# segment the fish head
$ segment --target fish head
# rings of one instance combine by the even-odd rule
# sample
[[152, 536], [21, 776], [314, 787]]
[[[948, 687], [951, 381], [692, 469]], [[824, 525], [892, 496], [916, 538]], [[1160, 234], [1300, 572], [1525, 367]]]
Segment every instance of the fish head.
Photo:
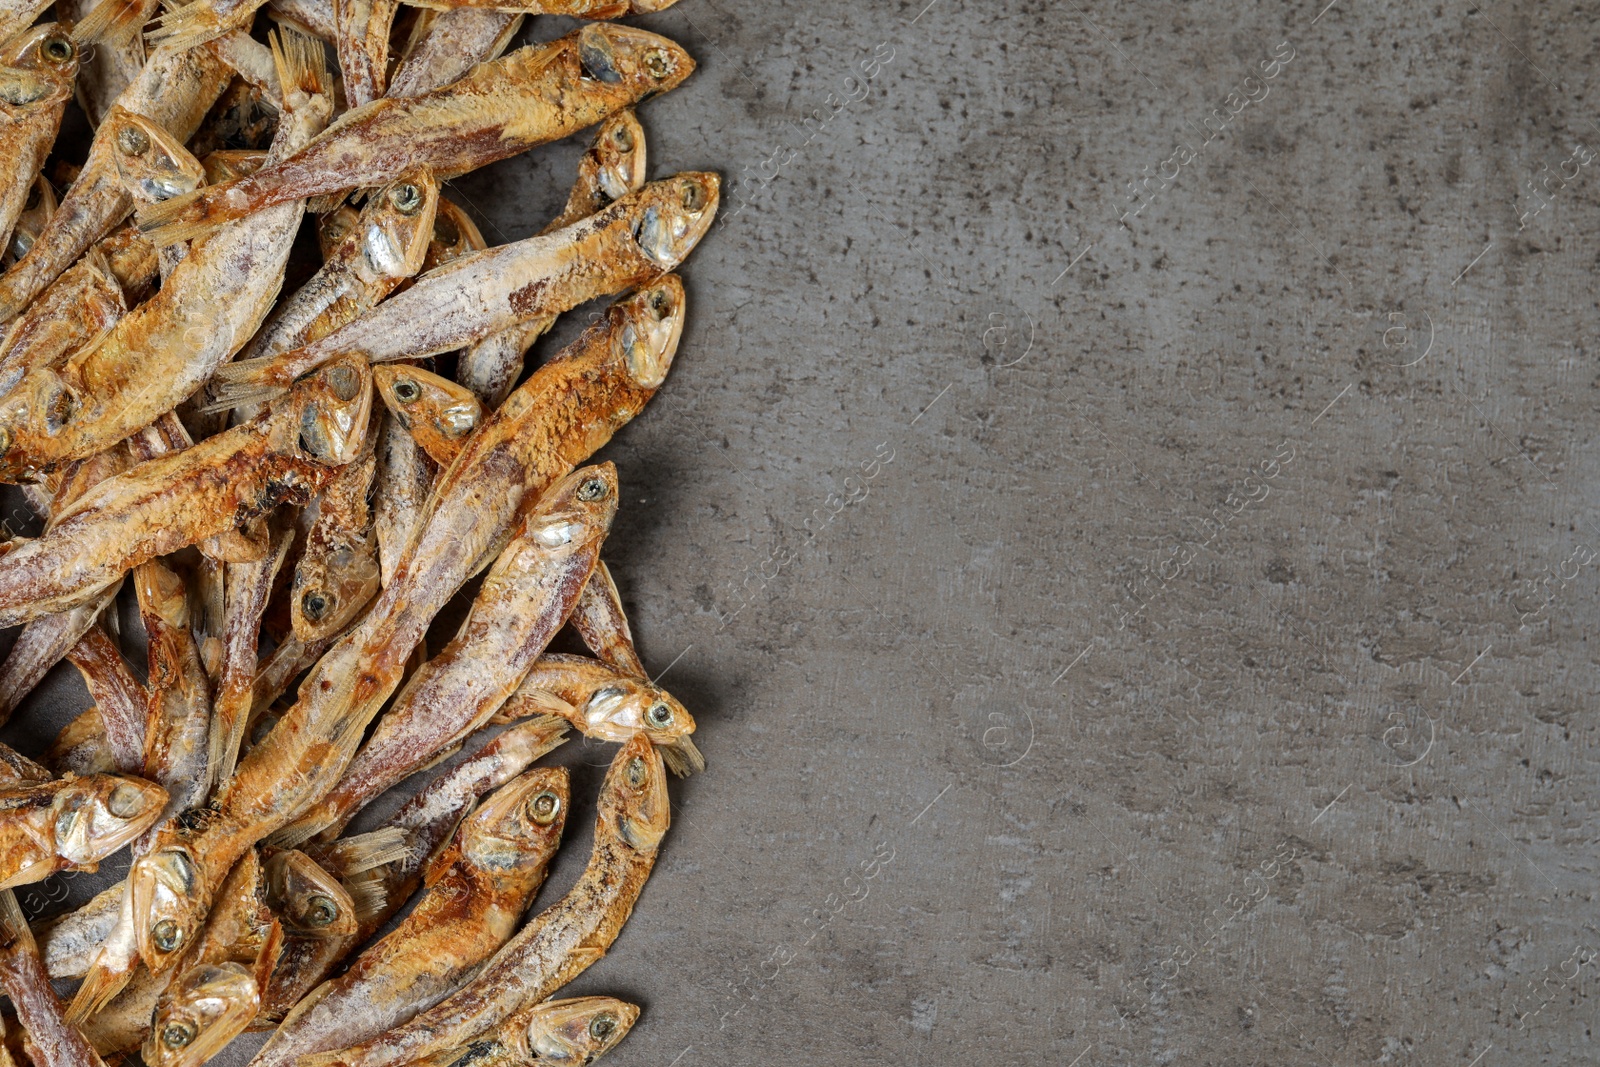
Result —
[[562, 834], [569, 803], [569, 775], [566, 767], [535, 768], [524, 773], [491, 794], [463, 823], [459, 838], [462, 855], [477, 867], [495, 869], [510, 869], [544, 863], [553, 854]]
[[260, 1010], [261, 998], [255, 977], [242, 964], [228, 963], [198, 965], [185, 970], [161, 996], [150, 1031], [141, 1050], [146, 1067], [198, 1067], [220, 1051], [252, 1021]]
[[476, 225], [463, 209], [442, 195], [438, 200], [434, 217], [433, 230], [423, 262], [422, 273], [471, 253], [487, 249], [487, 243]]
[[616, 512], [619, 494], [617, 473], [614, 463], [606, 462], [584, 467], [570, 473], [545, 490], [525, 515], [515, 536], [517, 541], [530, 541], [547, 549], [597, 542], [607, 534]]
[[314, 462], [334, 466], [344, 465], [354, 460], [360, 450], [369, 427], [372, 392], [372, 369], [363, 356], [353, 355], [334, 360], [298, 380], [293, 393], [299, 412], [299, 451]]
[[591, 180], [608, 201], [613, 201], [637, 190], [645, 184], [647, 176], [647, 155], [644, 131], [632, 108], [626, 108], [607, 118], [600, 126], [592, 146], [586, 155], [583, 166], [592, 172]]
[[80, 50], [68, 33], [57, 23], [44, 23], [22, 32], [0, 47], [0, 107], [20, 107], [63, 100], [70, 94], [80, 61]]
[[433, 433], [448, 441], [461, 441], [480, 425], [483, 414], [481, 402], [470, 390], [439, 375], [412, 366], [383, 363], [373, 366], [373, 377], [383, 402], [400, 422], [415, 435], [424, 432]]
[[598, 805], [600, 827], [609, 828], [626, 846], [640, 852], [654, 852], [670, 824], [670, 808], [662, 757], [647, 735], [640, 732], [625, 742], [614, 758], [601, 787]]
[[130, 195], [144, 203], [159, 202], [190, 193], [205, 183], [205, 168], [178, 140], [157, 123], [142, 115], [117, 107], [106, 118], [113, 157], [119, 177]]
[[659, 387], [667, 375], [678, 347], [684, 321], [685, 295], [681, 280], [675, 275], [668, 274], [654, 280], [607, 309], [607, 324], [615, 357], [624, 365], [628, 376], [637, 388], [653, 390]]
[[167, 791], [156, 783], [120, 775], [98, 774], [75, 780], [57, 794], [55, 832], [57, 854], [75, 865], [93, 864], [127, 845], [153, 825], [160, 816], [168, 799]]
[[284, 925], [285, 930], [299, 936], [322, 939], [351, 936], [356, 932], [358, 920], [354, 903], [340, 882], [300, 850], [286, 850], [275, 853], [264, 862], [267, 904]]
[[84, 405], [84, 396], [64, 375], [49, 367], [36, 367], [25, 375], [0, 401], [0, 481], [14, 482], [35, 477], [41, 472], [40, 458], [52, 455], [56, 441], [78, 416]]
[[673, 270], [681, 263], [704, 236], [714, 220], [720, 200], [720, 177], [713, 172], [687, 172], [646, 185], [636, 194], [634, 236], [640, 251], [663, 271]]
[[370, 551], [359, 545], [342, 544], [327, 553], [309, 554], [301, 559], [295, 572], [290, 600], [291, 625], [296, 639], [306, 644], [332, 637], [344, 629], [377, 592], [380, 582], [380, 572]]
[[409, 278], [420, 270], [432, 239], [439, 201], [439, 183], [426, 168], [407, 173], [369, 198], [359, 217], [360, 255], [356, 263], [356, 274], [369, 283], [380, 280]]
[[135, 921], [139, 952], [152, 973], [159, 974], [173, 963], [198, 935], [211, 903], [197, 863], [182, 846], [169, 845], [158, 848], [135, 860], [129, 875], [129, 889]]
[[640, 1013], [639, 1007], [610, 997], [597, 996], [548, 1001], [516, 1016], [517, 1032], [507, 1034], [507, 1043], [518, 1055], [518, 1061], [572, 1067], [588, 1064], [613, 1048], [627, 1035]]
[[670, 39], [638, 28], [611, 23], [590, 23], [577, 32], [577, 51], [584, 78], [615, 87], [632, 102], [674, 89], [694, 71], [696, 64], [687, 51]]
[[319, 217], [317, 228], [317, 236], [320, 253], [325, 261], [331, 258], [334, 253], [356, 230], [362, 213], [347, 203], [342, 203], [333, 210]]
[[583, 733], [587, 736], [614, 742], [625, 742], [641, 732], [662, 749], [663, 759], [673, 771], [681, 776], [704, 768], [703, 758], [689, 736], [697, 727], [688, 710], [666, 691], [644, 679], [622, 677], [596, 689], [578, 710], [583, 719]]

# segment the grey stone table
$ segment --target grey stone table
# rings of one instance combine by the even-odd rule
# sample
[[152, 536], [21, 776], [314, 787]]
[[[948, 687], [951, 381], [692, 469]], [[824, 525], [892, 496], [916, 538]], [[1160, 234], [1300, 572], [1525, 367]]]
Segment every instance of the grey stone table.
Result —
[[[1494, 1065], [1596, 1062], [1597, 870], [1594, 600], [1600, 577], [1600, 365], [1592, 351], [1600, 201], [1592, 13], [1576, 3], [1082, 3], [1072, 0], [763, 4], [689, 0], [640, 22], [682, 41], [702, 64], [689, 84], [642, 109], [655, 174], [702, 167], [725, 173], [723, 219], [686, 266], [691, 319], [667, 387], [604, 454], [619, 465], [625, 499], [608, 552], [647, 663], [697, 715], [709, 770], [675, 786], [675, 823], [654, 876], [615, 949], [571, 988], [636, 998], [645, 1014], [614, 1057], [617, 1067], [844, 1063]], [[527, 236], [559, 208], [581, 143], [573, 141], [455, 182], [493, 241]], [[58, 670], [33, 713], [41, 724], [84, 706], [77, 678]], [[582, 864], [589, 838], [581, 814], [542, 902], [557, 898]], [[568, 745], [585, 811], [607, 749]]]

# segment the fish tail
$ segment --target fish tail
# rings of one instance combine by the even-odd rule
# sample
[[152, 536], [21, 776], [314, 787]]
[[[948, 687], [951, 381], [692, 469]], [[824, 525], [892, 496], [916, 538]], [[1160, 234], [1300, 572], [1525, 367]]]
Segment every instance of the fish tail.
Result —
[[145, 237], [158, 247], [163, 247], [202, 236], [229, 219], [208, 194], [229, 186], [218, 186], [207, 189], [200, 189], [165, 200], [142, 206], [137, 215], [138, 226]]
[[685, 777], [703, 771], [706, 765], [703, 755], [687, 734], [675, 739], [673, 743], [661, 747], [661, 755], [669, 770], [678, 777]]
[[269, 33], [270, 46], [285, 101], [296, 90], [312, 95], [332, 96], [331, 74], [327, 68], [325, 51], [322, 43], [287, 26], [282, 26]]
[[178, 4], [171, 4], [156, 20], [156, 27], [146, 33], [146, 39], [153, 46], [181, 51], [203, 44], [223, 34], [229, 28], [207, 0], [194, 0]]
[[102, 43], [114, 46], [122, 45], [141, 29], [149, 18], [154, 6], [149, 0], [104, 0], [72, 28], [72, 36], [80, 48], [88, 45]]
[[0, 890], [0, 951], [9, 954], [16, 952], [36, 953], [37, 949], [32, 931], [12, 889]]

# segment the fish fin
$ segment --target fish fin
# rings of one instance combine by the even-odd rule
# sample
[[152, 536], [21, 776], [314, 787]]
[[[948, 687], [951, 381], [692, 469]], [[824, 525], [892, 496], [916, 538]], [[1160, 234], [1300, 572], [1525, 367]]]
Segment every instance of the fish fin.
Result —
[[28, 864], [9, 877], [0, 882], [0, 890], [7, 890], [41, 881], [56, 871], [54, 857], [50, 858], [38, 860]]
[[365, 924], [382, 916], [387, 903], [387, 886], [381, 874], [374, 870], [365, 870], [341, 883], [351, 899], [356, 920], [359, 924]]
[[145, 0], [104, 0], [74, 26], [71, 35], [79, 46], [104, 43], [108, 45], [121, 46], [140, 30], [152, 11], [152, 6]]
[[37, 954], [37, 948], [32, 931], [13, 891], [9, 889], [0, 890], [0, 950], [9, 952], [16, 950]]
[[130, 968], [126, 971], [116, 971], [100, 966], [97, 959], [91, 965], [75, 995], [65, 1011], [65, 1018], [69, 1023], [80, 1024], [103, 1009], [127, 984], [136, 968]]
[[544, 715], [561, 719], [570, 722], [577, 718], [578, 712], [574, 706], [557, 695], [543, 690], [529, 688], [519, 690], [494, 713], [489, 722], [495, 724], [511, 723], [537, 715]]
[[136, 217], [139, 228], [146, 238], [158, 247], [164, 247], [203, 236], [226, 221], [227, 217], [212, 217], [212, 202], [207, 195], [228, 188], [228, 184], [199, 189], [140, 207]]
[[168, 9], [155, 19], [156, 27], [146, 32], [146, 39], [152, 47], [163, 47], [181, 51], [203, 44], [227, 32], [229, 28], [210, 3], [200, 0], [178, 3], [168, 0]]
[[329, 862], [337, 865], [343, 877], [347, 877], [411, 857], [412, 849], [405, 831], [395, 827], [387, 827], [366, 833], [353, 835], [334, 842], [327, 850]]
[[678, 777], [683, 778], [704, 770], [706, 765], [703, 755], [687, 734], [679, 737], [671, 744], [660, 746], [662, 758], [670, 771]]
[[227, 410], [244, 405], [257, 403], [272, 399], [284, 392], [284, 387], [262, 381], [260, 377], [271, 371], [271, 357], [262, 357], [222, 365], [217, 368], [209, 385], [209, 399], [195, 410], [200, 413]]
[[312, 95], [332, 96], [331, 75], [327, 68], [325, 52], [321, 41], [284, 26], [269, 32], [269, 41], [284, 100], [296, 90]]

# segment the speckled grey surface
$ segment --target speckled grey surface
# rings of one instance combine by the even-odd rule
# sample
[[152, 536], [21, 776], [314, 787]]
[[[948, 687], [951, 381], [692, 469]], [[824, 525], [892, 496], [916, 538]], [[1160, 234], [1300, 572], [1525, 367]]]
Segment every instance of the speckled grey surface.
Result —
[[[690, 83], [642, 109], [655, 172], [715, 167], [730, 179], [720, 224], [686, 266], [691, 320], [668, 386], [611, 447], [626, 493], [608, 554], [647, 662], [698, 715], [708, 772], [675, 787], [675, 823], [652, 881], [613, 952], [572, 987], [636, 998], [646, 1010], [613, 1062], [631, 1065], [995, 1062], [1053, 1064], [1570, 1064], [1595, 1061], [1597, 735], [1594, 718], [1600, 407], [1592, 336], [1600, 206], [1591, 7], [1507, 1], [1421, 5], [928, 0], [788, 5], [686, 0], [643, 23], [681, 40], [702, 63]], [[533, 232], [562, 202], [577, 142], [458, 181], [495, 241]], [[84, 701], [78, 681], [59, 671], [29, 716], [58, 718]], [[582, 830], [540, 900], [555, 899], [583, 863]], [[580, 765], [605, 759], [599, 747], [565, 753]]]

